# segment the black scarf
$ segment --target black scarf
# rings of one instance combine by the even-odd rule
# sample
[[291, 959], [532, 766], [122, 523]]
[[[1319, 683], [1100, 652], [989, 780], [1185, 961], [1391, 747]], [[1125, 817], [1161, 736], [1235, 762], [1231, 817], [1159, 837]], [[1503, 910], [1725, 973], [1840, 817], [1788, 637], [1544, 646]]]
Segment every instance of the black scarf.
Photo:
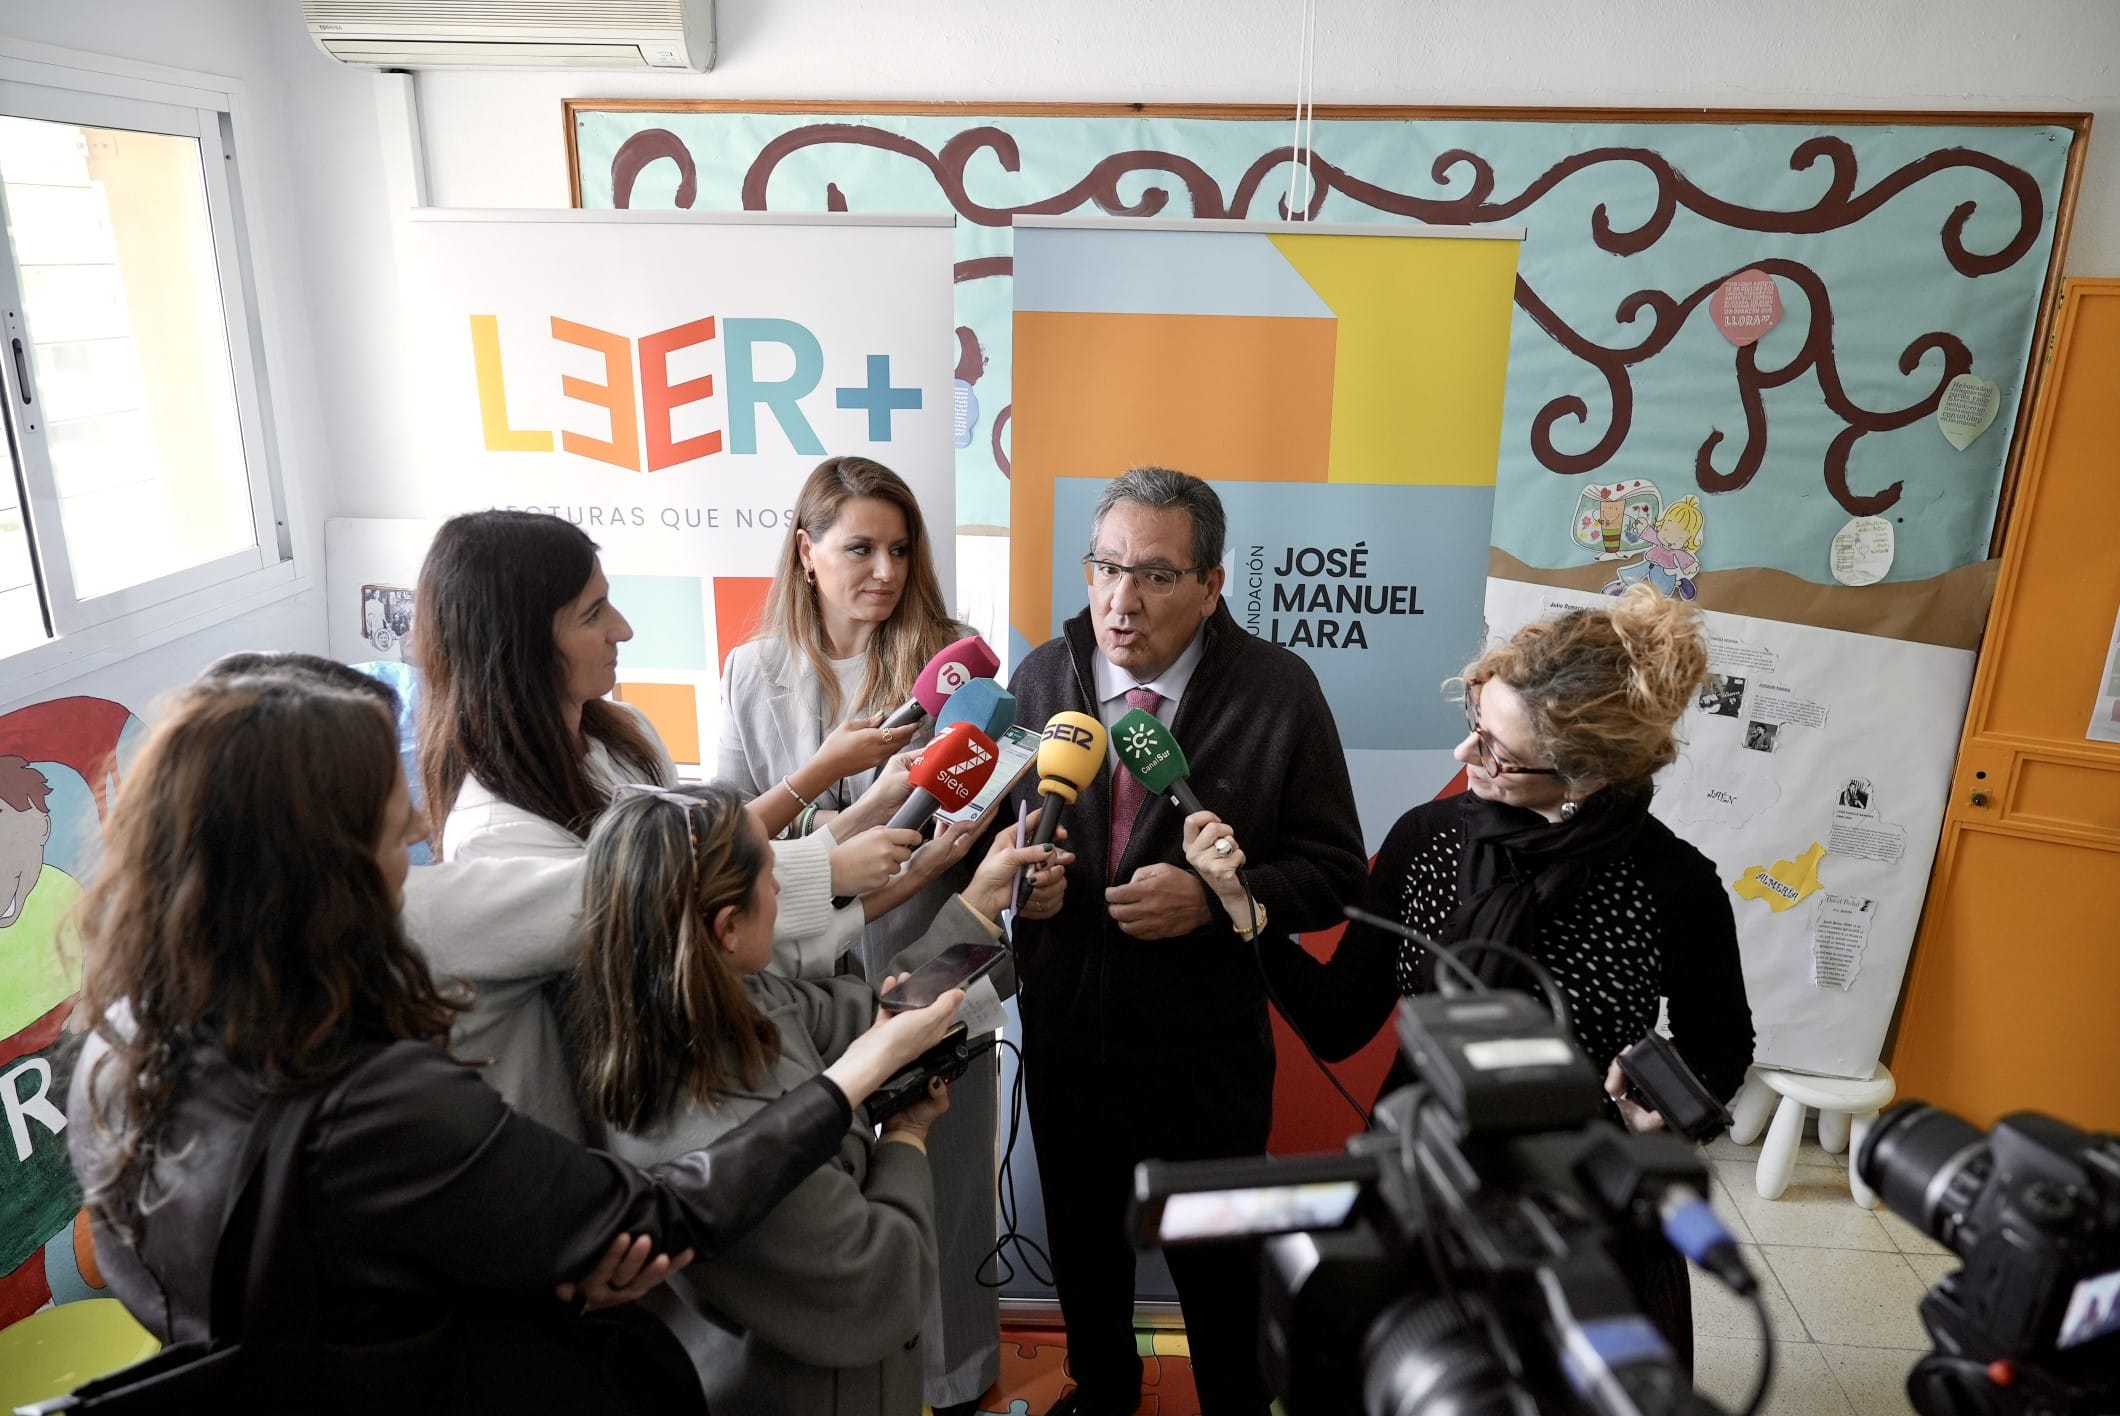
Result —
[[[1441, 943], [1489, 939], [1535, 956], [1541, 918], [1548, 908], [1558, 908], [1576, 896], [1603, 866], [1628, 852], [1648, 816], [1649, 793], [1606, 788], [1583, 801], [1572, 819], [1553, 824], [1530, 810], [1485, 800], [1468, 791], [1460, 797], [1466, 839], [1458, 865], [1458, 907], [1445, 927]], [[1517, 966], [1497, 954], [1472, 954], [1467, 961], [1483, 980], [1494, 986], [1517, 973]]]

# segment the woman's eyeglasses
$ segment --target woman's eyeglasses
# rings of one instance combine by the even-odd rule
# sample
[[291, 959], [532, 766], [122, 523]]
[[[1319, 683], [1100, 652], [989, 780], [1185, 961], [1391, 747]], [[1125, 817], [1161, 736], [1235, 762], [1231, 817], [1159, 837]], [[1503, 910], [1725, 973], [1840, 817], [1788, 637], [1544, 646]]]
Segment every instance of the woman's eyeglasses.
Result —
[[1504, 760], [1499, 754], [1494, 743], [1479, 723], [1477, 700], [1468, 694], [1464, 703], [1468, 728], [1478, 744], [1482, 766], [1493, 775], [1560, 776], [1559, 770], [1554, 767], [1534, 767], [1518, 765]]

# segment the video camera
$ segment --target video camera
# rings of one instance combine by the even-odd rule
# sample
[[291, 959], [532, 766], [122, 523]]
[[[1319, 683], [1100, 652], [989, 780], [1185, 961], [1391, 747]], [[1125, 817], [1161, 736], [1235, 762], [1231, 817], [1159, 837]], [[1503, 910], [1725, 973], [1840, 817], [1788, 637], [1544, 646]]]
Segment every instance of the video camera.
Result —
[[1411, 997], [1400, 1004], [1396, 1034], [1418, 1081], [1378, 1103], [1375, 1129], [1351, 1140], [1345, 1154], [1286, 1161], [1146, 1162], [1137, 1169], [1133, 1224], [1137, 1244], [1264, 1239], [1263, 1365], [1291, 1416], [1364, 1411], [1376, 1416], [1429, 1416], [1473, 1412], [1712, 1413], [1637, 1302], [1617, 1255], [1622, 1246], [1669, 1242], [1753, 1300], [1765, 1338], [1765, 1314], [1735, 1244], [1706, 1204], [1706, 1169], [1693, 1146], [1674, 1133], [1629, 1134], [1607, 1118], [1601, 1075], [1575, 1042], [1562, 1005], [1551, 1012], [1524, 993], [1488, 992]]
[[2096, 1413], [2120, 1411], [2120, 1137], [2090, 1134], [2052, 1118], [2028, 1112], [2006, 1116], [1986, 1135], [1955, 1115], [1911, 1100], [1893, 1108], [1871, 1129], [1855, 1160], [1858, 1173], [1894, 1211], [1958, 1254], [1965, 1267], [1941, 1279], [1919, 1306], [1935, 1349], [1916, 1364], [1908, 1380], [1909, 1399], [1923, 1416], [2012, 1416], [2016, 1413]]

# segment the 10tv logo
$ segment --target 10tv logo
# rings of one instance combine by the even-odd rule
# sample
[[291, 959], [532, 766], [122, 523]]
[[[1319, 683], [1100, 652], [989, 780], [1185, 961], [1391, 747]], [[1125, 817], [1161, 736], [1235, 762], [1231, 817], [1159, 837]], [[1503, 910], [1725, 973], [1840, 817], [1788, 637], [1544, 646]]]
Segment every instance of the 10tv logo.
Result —
[[[824, 350], [815, 334], [797, 321], [777, 318], [703, 318], [635, 338], [552, 316], [549, 338], [602, 356], [603, 383], [565, 374], [559, 379], [561, 396], [603, 410], [611, 420], [608, 440], [561, 429], [556, 435], [560, 450], [629, 470], [655, 472], [718, 454], [757, 454], [760, 411], [771, 417], [798, 454], [823, 457], [826, 449], [803, 406], [824, 381]], [[491, 452], [551, 453], [555, 444], [554, 430], [516, 427], [511, 420], [498, 316], [476, 313], [468, 318], [484, 446]], [[891, 383], [891, 355], [871, 353], [865, 357], [865, 383], [833, 388], [833, 407], [866, 415], [866, 440], [872, 444], [892, 441], [893, 414], [922, 408], [921, 389]], [[676, 352], [719, 342], [724, 356], [720, 391], [726, 426], [678, 439], [672, 430], [676, 410], [717, 396], [717, 378], [710, 373], [672, 384], [668, 364]], [[793, 366], [780, 377], [761, 377], [759, 350], [780, 350], [769, 359]]]

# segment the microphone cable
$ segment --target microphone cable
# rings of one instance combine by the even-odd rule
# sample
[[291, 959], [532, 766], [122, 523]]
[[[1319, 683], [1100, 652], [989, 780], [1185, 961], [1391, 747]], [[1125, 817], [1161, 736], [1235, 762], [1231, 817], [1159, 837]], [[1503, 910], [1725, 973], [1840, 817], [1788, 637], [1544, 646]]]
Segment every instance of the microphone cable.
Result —
[[[1315, 1048], [1299, 1023], [1276, 992], [1264, 962], [1261, 944], [1262, 929], [1253, 934], [1249, 942], [1258, 974], [1269, 1001], [1301, 1044], [1317, 1068], [1356, 1114], [1364, 1131], [1371, 1127], [1371, 1116], [1341, 1082]], [[1257, 920], [1260, 913], [1246, 872], [1240, 869], [1235, 874], [1244, 891], [1248, 919]], [[1299, 949], [1303, 946], [1291, 936], [1290, 945]]]
[[[1000, 1233], [995, 1245], [980, 1258], [973, 1277], [980, 1286], [998, 1290], [1014, 1280], [1019, 1269], [1010, 1261], [1008, 1251], [1013, 1248], [1022, 1264], [1022, 1270], [1030, 1279], [1052, 1290], [1057, 1287], [1051, 1271], [1051, 1258], [1035, 1239], [1021, 1231], [1012, 1164], [1024, 1110], [1024, 1058], [1020, 1048], [1004, 1036], [997, 1038], [997, 1046], [1014, 1055], [1016, 1068], [1009, 1099], [1010, 1120], [997, 1174], [996, 1191]], [[990, 1264], [994, 1277], [987, 1278]]]

